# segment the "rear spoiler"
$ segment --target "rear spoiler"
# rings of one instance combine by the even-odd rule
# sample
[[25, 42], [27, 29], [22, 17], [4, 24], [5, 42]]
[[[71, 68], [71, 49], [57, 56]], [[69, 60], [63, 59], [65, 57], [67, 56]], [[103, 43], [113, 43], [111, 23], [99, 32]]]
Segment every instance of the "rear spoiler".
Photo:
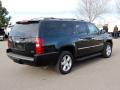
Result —
[[24, 21], [19, 21], [15, 23], [18, 24], [30, 24], [39, 23], [39, 21], [35, 20], [29, 20], [31, 21], [27, 20], [22, 20]]

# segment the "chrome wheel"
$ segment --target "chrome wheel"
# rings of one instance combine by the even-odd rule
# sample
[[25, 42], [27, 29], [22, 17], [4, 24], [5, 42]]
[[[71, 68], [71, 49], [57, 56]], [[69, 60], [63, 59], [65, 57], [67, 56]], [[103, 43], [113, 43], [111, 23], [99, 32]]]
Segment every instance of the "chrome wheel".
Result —
[[111, 55], [112, 51], [111, 46], [109, 45], [107, 45], [106, 50], [106, 55], [109, 56]]
[[65, 55], [62, 60], [61, 65], [62, 70], [65, 71], [69, 71], [71, 68], [72, 64], [72, 60], [71, 56], [67, 55]]
[[59, 59], [56, 65], [56, 68], [59, 73], [63, 74], [67, 74], [71, 72], [73, 65], [73, 63], [74, 59], [72, 54], [68, 51], [62, 51], [60, 54]]

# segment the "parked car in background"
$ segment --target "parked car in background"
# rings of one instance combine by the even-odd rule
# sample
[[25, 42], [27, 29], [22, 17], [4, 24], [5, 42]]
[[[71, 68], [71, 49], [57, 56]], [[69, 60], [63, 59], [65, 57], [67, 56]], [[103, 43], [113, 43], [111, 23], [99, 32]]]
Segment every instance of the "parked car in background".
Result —
[[5, 36], [5, 32], [4, 29], [0, 29], [0, 40], [4, 40]]
[[15, 62], [21, 64], [25, 64], [37, 66], [54, 65], [56, 66], [57, 70], [58, 71], [63, 74], [66, 74], [70, 72], [73, 66], [74, 62], [74, 61], [78, 61], [101, 55], [106, 58], [110, 57], [112, 53], [112, 48], [113, 44], [111, 35], [107, 33], [101, 31], [92, 23], [81, 20], [71, 19], [67, 19], [49, 18], [45, 18], [36, 20], [20, 21], [16, 23], [16, 24], [11, 31], [9, 35], [8, 44], [7, 55]]

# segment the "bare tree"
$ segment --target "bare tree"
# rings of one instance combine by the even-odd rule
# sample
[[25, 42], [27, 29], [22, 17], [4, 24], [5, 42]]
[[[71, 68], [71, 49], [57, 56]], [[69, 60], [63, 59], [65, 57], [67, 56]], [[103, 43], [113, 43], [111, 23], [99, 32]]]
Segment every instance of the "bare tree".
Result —
[[116, 7], [119, 14], [120, 12], [120, 0], [115, 0], [116, 4]]
[[108, 2], [108, 0], [80, 0], [79, 6], [77, 10], [78, 13], [78, 17], [82, 16], [81, 15], [85, 18], [89, 20], [91, 22], [92, 22], [101, 15], [107, 12], [106, 6]]

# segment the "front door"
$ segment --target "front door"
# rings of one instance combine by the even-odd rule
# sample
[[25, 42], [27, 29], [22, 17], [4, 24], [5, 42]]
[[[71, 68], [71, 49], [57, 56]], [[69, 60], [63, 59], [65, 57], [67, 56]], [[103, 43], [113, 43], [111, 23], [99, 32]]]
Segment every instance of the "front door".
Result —
[[103, 42], [104, 44], [102, 37], [102, 36], [99, 32], [99, 30], [94, 24], [90, 23], [88, 24], [89, 32], [88, 34], [91, 38], [90, 42], [91, 44], [88, 49], [90, 52], [90, 53], [94, 53], [98, 52], [103, 49], [103, 44], [104, 46]]
[[91, 46], [91, 41], [90, 43], [91, 39], [91, 36], [88, 35], [89, 31], [87, 24], [88, 23], [82, 22], [78, 22], [80, 23], [76, 23], [76, 27], [75, 25], [77, 38], [78, 40], [76, 42], [77, 51], [78, 53], [78, 57], [81, 56], [82, 56], [86, 55], [90, 53], [88, 50], [88, 47]]
[[87, 55], [92, 54], [101, 50], [102, 50], [103, 46], [103, 41], [101, 37], [101, 34], [99, 34], [99, 30], [98, 29], [94, 24], [88, 23], [80, 23], [78, 24], [80, 25], [76, 24], [76, 29], [78, 36], [78, 41], [76, 43], [77, 48], [78, 52], [78, 56], [83, 56]]

